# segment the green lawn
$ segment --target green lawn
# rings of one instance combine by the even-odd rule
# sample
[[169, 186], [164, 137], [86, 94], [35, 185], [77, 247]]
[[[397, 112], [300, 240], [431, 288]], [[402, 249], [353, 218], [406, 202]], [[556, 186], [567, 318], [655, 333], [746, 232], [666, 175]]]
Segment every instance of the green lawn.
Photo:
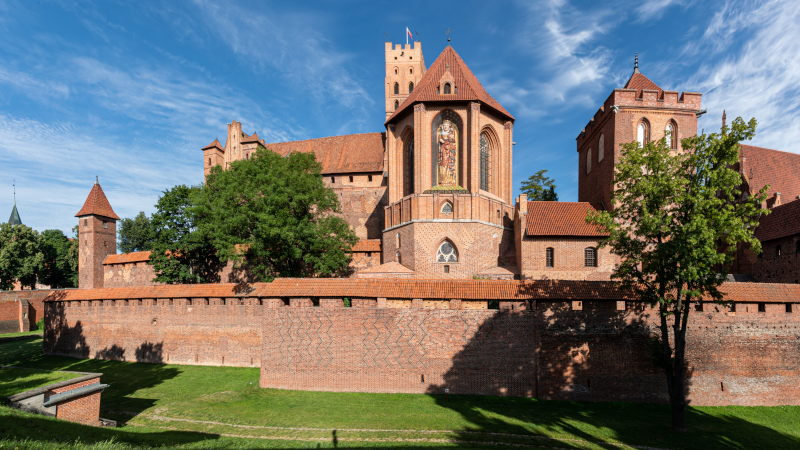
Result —
[[12, 337], [23, 336], [36, 335], [40, 335], [44, 332], [41, 330], [32, 330], [34, 331], [24, 332], [12, 333], [0, 334], [0, 340], [1, 338]]
[[[97, 429], [18, 412], [7, 407], [0, 408], [0, 449], [105, 448], [146, 448], [160, 446], [187, 448], [433, 448], [438, 447], [489, 448], [518, 447], [578, 449], [634, 448], [689, 449], [800, 448], [800, 407], [692, 407], [688, 414], [689, 432], [680, 435], [671, 431], [668, 405], [539, 401], [530, 399], [465, 396], [441, 396], [394, 394], [360, 394], [284, 391], [258, 388], [259, 369], [125, 363], [46, 356], [41, 355], [41, 339], [0, 344], [0, 363], [37, 369], [54, 369], [103, 373], [102, 382], [110, 384], [103, 394], [101, 416], [119, 421], [118, 429]], [[0, 395], [4, 396], [56, 380], [56, 373], [8, 370], [0, 371]]]

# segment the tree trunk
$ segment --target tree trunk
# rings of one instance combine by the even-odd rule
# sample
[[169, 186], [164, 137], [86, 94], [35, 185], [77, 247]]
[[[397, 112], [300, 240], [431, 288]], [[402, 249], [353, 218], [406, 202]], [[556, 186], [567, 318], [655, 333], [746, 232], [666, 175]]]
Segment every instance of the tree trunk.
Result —
[[[671, 401], [672, 423], [673, 430], [677, 432], [686, 432], [685, 417], [685, 403], [682, 398], [680, 399], [675, 399], [679, 401]], [[682, 386], [675, 386], [682, 390]], [[679, 383], [675, 383], [683, 385], [683, 382]]]

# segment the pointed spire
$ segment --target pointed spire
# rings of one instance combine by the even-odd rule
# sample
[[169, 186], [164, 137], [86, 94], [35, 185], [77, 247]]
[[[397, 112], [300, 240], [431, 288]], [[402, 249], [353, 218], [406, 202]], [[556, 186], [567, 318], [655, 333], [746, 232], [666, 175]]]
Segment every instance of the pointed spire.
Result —
[[16, 206], [15, 202], [9, 219], [8, 224], [13, 225], [21, 225], [22, 223]]
[[91, 215], [96, 215], [106, 217], [112, 219], [119, 220], [119, 217], [115, 214], [102, 189], [97, 178], [96, 182], [93, 186], [82, 208], [75, 216], [76, 217]]
[[638, 64], [638, 50], [635, 55], [635, 60], [634, 73], [642, 73], [639, 71]]
[[723, 110], [722, 121], [722, 127], [724, 128], [726, 125], [726, 112], [727, 111]]

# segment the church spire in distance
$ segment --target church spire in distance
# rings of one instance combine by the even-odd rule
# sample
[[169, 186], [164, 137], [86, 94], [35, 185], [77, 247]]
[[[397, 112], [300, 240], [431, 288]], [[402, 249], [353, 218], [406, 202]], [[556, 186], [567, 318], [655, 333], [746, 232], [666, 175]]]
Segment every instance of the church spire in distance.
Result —
[[21, 225], [22, 223], [16, 206], [15, 191], [15, 180], [12, 185], [14, 190], [13, 192], [14, 198], [14, 203], [13, 207], [8, 224], [13, 225]]

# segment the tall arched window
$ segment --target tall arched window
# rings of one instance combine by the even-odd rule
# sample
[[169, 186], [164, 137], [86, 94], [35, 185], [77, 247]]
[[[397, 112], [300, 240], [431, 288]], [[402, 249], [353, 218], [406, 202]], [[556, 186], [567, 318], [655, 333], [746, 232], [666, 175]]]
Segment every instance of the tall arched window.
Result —
[[587, 174], [591, 172], [592, 156], [592, 151], [590, 147], [587, 152], [586, 159], [586, 172]]
[[597, 258], [596, 249], [591, 247], [585, 248], [585, 267], [597, 267]]
[[436, 262], [440, 263], [444, 263], [457, 262], [458, 260], [456, 249], [452, 243], [448, 241], [444, 241], [440, 246], [437, 252], [436, 258]]
[[598, 139], [598, 162], [601, 162], [604, 158], [604, 135], [601, 133]]
[[395, 100], [394, 107], [395, 110], [397, 110], [399, 106], [399, 101], [397, 100]]
[[211, 166], [211, 158], [208, 158], [208, 165]]
[[400, 84], [396, 83], [394, 85], [394, 94], [399, 94], [399, 85]]
[[486, 132], [480, 134], [480, 190], [489, 191], [489, 176], [490, 152], [489, 139]]
[[668, 148], [673, 149], [677, 149], [677, 140], [678, 142], [677, 136], [675, 132], [676, 128], [672, 122], [667, 124], [665, 131], [666, 143]]
[[443, 94], [448, 95], [446, 94], [451, 94], [451, 87], [450, 83], [445, 83], [444, 85], [443, 92], [444, 90]]
[[409, 195], [414, 193], [415, 172], [414, 159], [414, 138], [413, 134], [409, 134], [406, 138], [407, 142], [406, 155], [406, 184], [405, 195]]
[[409, 94], [413, 92], [414, 87], [414, 83], [410, 81], [408, 89]]
[[398, 264], [402, 264], [401, 258], [401, 254], [400, 251], [397, 251], [395, 255], [396, 257], [396, 261]]
[[648, 132], [646, 123], [643, 121], [637, 126], [637, 140], [640, 146], [642, 147], [647, 143], [648, 139]]
[[550, 247], [549, 246], [546, 250], [546, 267], [550, 267], [550, 268], [554, 267], [554, 249]]

